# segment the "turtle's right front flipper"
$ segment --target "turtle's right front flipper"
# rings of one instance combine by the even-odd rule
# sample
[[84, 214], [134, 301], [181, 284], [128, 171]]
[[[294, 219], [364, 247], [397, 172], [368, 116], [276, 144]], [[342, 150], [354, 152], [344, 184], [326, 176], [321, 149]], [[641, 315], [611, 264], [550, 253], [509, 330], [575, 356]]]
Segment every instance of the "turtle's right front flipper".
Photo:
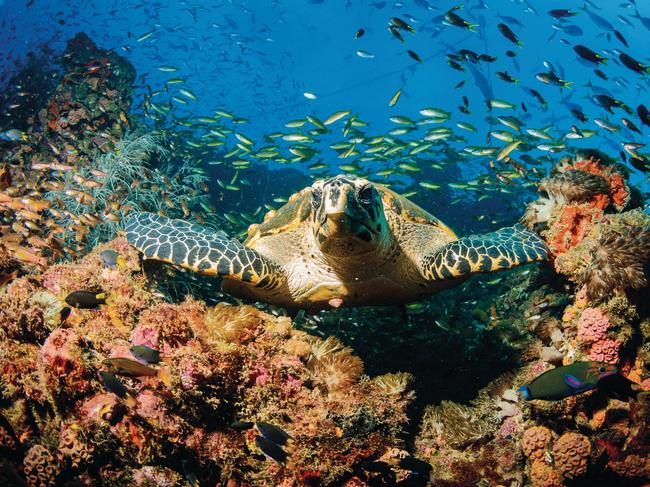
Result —
[[230, 238], [223, 232], [210, 229], [178, 219], [173, 219], [146, 212], [139, 212], [129, 215], [125, 224], [126, 237], [129, 242], [144, 254], [144, 259], [151, 259], [173, 264], [202, 274], [219, 276], [239, 280], [263, 287], [271, 286], [278, 278], [277, 268], [274, 264], [254, 250], [244, 246], [239, 241]]

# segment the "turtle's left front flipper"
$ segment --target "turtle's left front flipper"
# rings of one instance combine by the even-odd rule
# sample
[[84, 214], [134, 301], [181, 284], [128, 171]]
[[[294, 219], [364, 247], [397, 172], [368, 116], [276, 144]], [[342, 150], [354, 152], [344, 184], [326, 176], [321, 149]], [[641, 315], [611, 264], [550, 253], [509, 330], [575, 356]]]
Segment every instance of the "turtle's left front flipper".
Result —
[[548, 259], [548, 250], [545, 243], [540, 236], [519, 224], [489, 233], [480, 235], [471, 235], [449, 243], [434, 253], [425, 255], [421, 262], [421, 271], [424, 277], [430, 280], [438, 280], [462, 276], [473, 273], [482, 272], [493, 272], [536, 261], [543, 261]]

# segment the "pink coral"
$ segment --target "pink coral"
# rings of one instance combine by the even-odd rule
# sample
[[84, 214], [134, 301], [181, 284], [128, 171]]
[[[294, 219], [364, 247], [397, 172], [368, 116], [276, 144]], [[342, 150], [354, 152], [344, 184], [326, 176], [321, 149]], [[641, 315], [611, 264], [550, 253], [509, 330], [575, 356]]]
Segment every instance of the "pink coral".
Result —
[[560, 437], [553, 447], [553, 456], [555, 465], [562, 475], [567, 478], [572, 479], [584, 475], [587, 471], [591, 449], [591, 444], [588, 438], [581, 434], [573, 432], [567, 432]]
[[621, 343], [619, 340], [605, 339], [606, 340], [599, 341], [593, 344], [589, 353], [589, 359], [591, 360], [613, 364], [617, 364], [619, 360], [619, 350]]
[[598, 308], [586, 308], [582, 313], [578, 322], [578, 338], [585, 342], [596, 342], [605, 338], [610, 324], [608, 317]]

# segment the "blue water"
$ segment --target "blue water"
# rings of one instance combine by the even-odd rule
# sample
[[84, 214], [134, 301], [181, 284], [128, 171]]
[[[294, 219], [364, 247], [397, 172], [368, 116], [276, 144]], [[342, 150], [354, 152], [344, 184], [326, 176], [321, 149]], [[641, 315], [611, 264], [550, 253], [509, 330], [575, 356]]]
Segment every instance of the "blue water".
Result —
[[[479, 26], [476, 32], [444, 24], [442, 15], [458, 1], [370, 1], [366, 0], [134, 2], [126, 1], [5, 1], [0, 4], [0, 55], [4, 84], [29, 52], [47, 47], [54, 54], [64, 50], [66, 40], [83, 30], [102, 48], [111, 48], [129, 59], [137, 69], [133, 113], [141, 113], [145, 93], [164, 90], [151, 100], [164, 105], [185, 86], [199, 98], [184, 105], [173, 102], [169, 126], [174, 129], [174, 118], [209, 115], [222, 108], [248, 120], [236, 130], [259, 142], [264, 134], [280, 131], [291, 132], [283, 123], [312, 114], [323, 119], [336, 110], [350, 110], [370, 125], [364, 128], [367, 135], [382, 134], [397, 126], [388, 119], [397, 114], [419, 119], [418, 110], [437, 106], [453, 113], [447, 125], [466, 140], [449, 143], [456, 152], [469, 145], [485, 146], [488, 130], [510, 130], [504, 126], [491, 126], [486, 116], [515, 115], [529, 128], [547, 128], [557, 140], [573, 126], [598, 132], [593, 138], [568, 141], [567, 150], [550, 156], [555, 160], [579, 147], [595, 147], [620, 160], [621, 142], [647, 142], [650, 127], [643, 125], [636, 113], [638, 104], [650, 105], [649, 76], [633, 72], [618, 62], [617, 49], [646, 64], [650, 62], [649, 30], [650, 1], [595, 1], [584, 4], [578, 1], [546, 2], [491, 0], [467, 2], [455, 13]], [[477, 204], [470, 195], [459, 205], [476, 217], [511, 207], [504, 219], [516, 219], [523, 209], [519, 202], [532, 199], [535, 187], [526, 187], [515, 194]], [[453, 198], [466, 196], [465, 191], [446, 188], [438, 194], [419, 190], [416, 200], [441, 216], [461, 221], [463, 211], [439, 207]], [[445, 168], [436, 178], [443, 183], [487, 173], [489, 157], [470, 157]], [[463, 48], [497, 57], [496, 62], [464, 63], [464, 73], [448, 66], [445, 55]], [[607, 93], [635, 111], [632, 116], [617, 108], [610, 115], [590, 98], [594, 93]], [[579, 59], [572, 47], [580, 43], [610, 59], [599, 67]], [[406, 43], [398, 42], [387, 29], [389, 19], [395, 16], [411, 24], [416, 33], [401, 31]], [[534, 75], [549, 71], [549, 65], [561, 79], [571, 82], [571, 90], [543, 84]], [[338, 172], [336, 154], [323, 145], [323, 152], [316, 159], [292, 166], [308, 174], [307, 166], [321, 156], [331, 167], [330, 173]], [[486, 110], [486, 94], [513, 103], [517, 108]], [[523, 43], [518, 48], [496, 29], [499, 22], [507, 24]], [[534, 148], [528, 155], [540, 159], [540, 177], [549, 169], [548, 153]], [[570, 9], [578, 15], [560, 21], [547, 14], [549, 8]], [[648, 191], [647, 175], [631, 167], [631, 182]], [[596, 116], [622, 127], [612, 134], [593, 123]], [[425, 156], [432, 162], [445, 162], [448, 156], [435, 148]], [[620, 120], [624, 115], [643, 131], [639, 135], [624, 128]], [[585, 124], [575, 119], [569, 109], [578, 107], [590, 118]], [[534, 88], [544, 97], [548, 106], [541, 106], [525, 89]], [[494, 75], [503, 70], [520, 81], [510, 85]], [[459, 120], [471, 123], [478, 130], [474, 134], [454, 126]], [[186, 79], [185, 85], [170, 85], [165, 93], [165, 81], [174, 76]], [[364, 170], [369, 175], [386, 164], [365, 163]], [[464, 95], [469, 100], [469, 115], [458, 111]], [[402, 96], [392, 108], [388, 101], [400, 89]], [[421, 175], [409, 173], [401, 177], [416, 183]], [[343, 139], [339, 132], [324, 140], [324, 144]], [[612, 28], [620, 31], [629, 48], [614, 36]], [[423, 62], [415, 62], [405, 50], [416, 52]], [[160, 66], [176, 66], [177, 72], [161, 72]], [[360, 49], [375, 56], [369, 60], [356, 54]], [[594, 74], [595, 67], [604, 71], [607, 81]], [[357, 40], [354, 34], [362, 27], [366, 33]], [[505, 143], [492, 139], [491, 146], [502, 147]], [[517, 53], [513, 59], [505, 54], [508, 49]], [[311, 101], [303, 93], [313, 93], [317, 98]], [[635, 15], [635, 11], [646, 19], [646, 26]], [[137, 40], [151, 31], [146, 40]]]

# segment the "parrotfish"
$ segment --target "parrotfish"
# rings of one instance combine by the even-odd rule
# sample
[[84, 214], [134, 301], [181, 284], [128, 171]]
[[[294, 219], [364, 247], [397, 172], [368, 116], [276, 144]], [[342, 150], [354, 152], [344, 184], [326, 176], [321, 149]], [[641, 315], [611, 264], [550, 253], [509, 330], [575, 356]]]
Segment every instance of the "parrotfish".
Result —
[[519, 390], [525, 399], [557, 400], [582, 393], [597, 388], [602, 379], [620, 374], [619, 369], [615, 366], [607, 363], [590, 361], [588, 362], [576, 362], [572, 364], [552, 369], [543, 373], [528, 384], [523, 386]]
[[149, 364], [157, 364], [160, 360], [160, 351], [154, 349], [144, 345], [137, 345], [130, 348], [131, 353], [138, 359], [143, 361]]

